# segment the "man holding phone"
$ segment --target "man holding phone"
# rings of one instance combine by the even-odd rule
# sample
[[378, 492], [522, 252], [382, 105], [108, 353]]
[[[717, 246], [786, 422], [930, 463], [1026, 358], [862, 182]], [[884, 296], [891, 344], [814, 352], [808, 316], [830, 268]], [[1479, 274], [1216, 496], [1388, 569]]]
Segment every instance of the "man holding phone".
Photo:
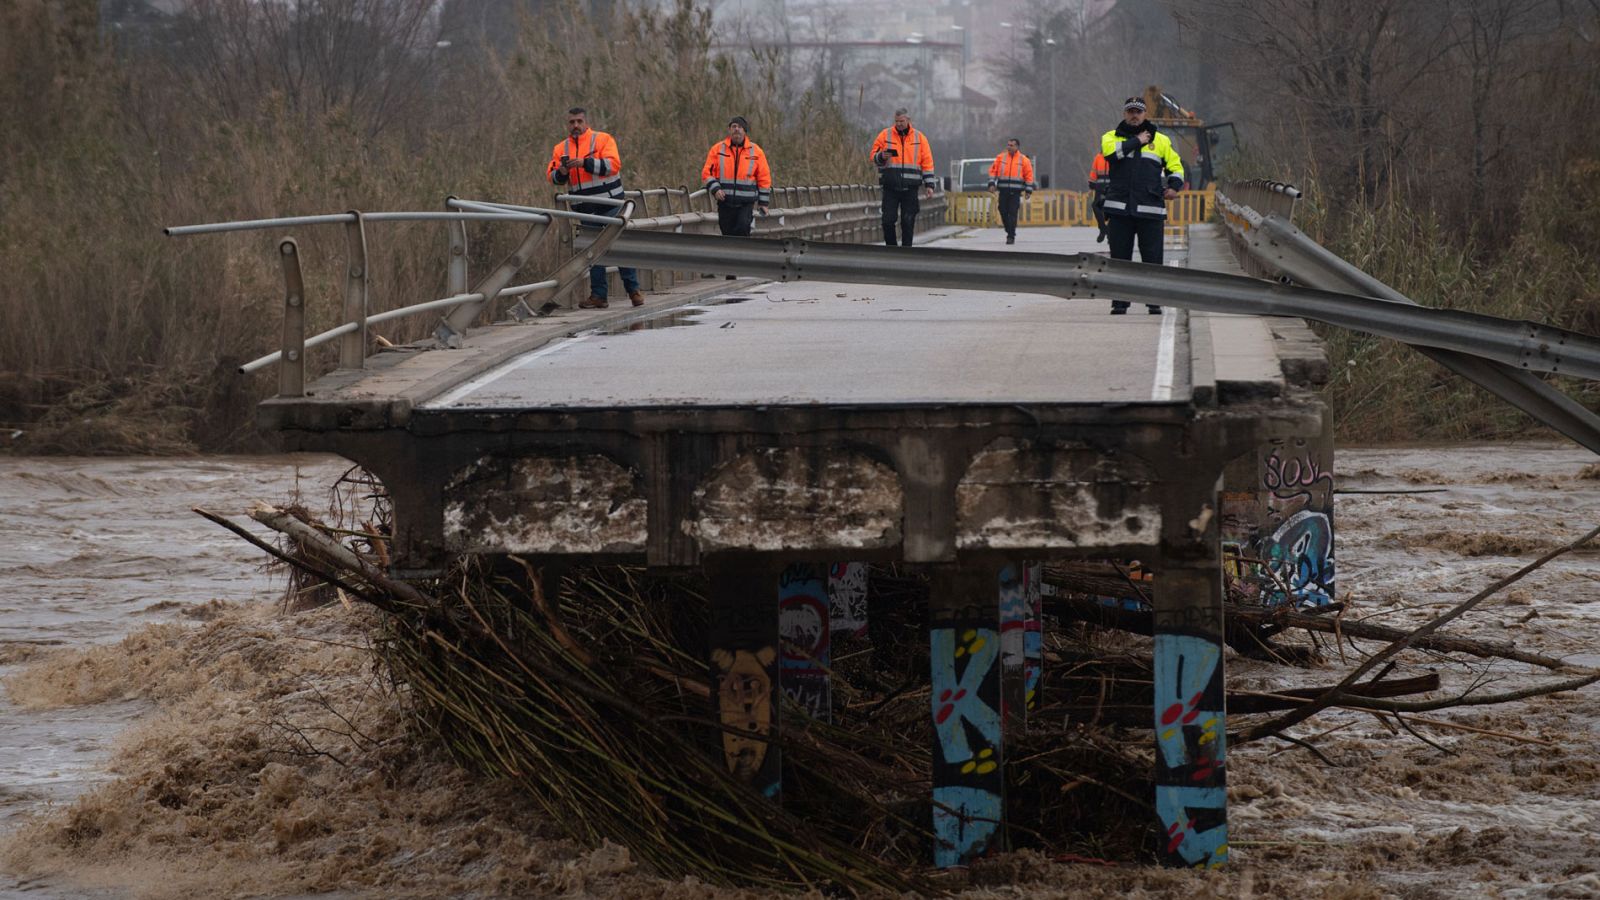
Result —
[[899, 245], [906, 248], [912, 246], [916, 217], [920, 210], [919, 190], [922, 198], [933, 198], [935, 182], [933, 156], [926, 136], [911, 127], [911, 121], [906, 108], [895, 110], [893, 127], [884, 129], [875, 139], [871, 153], [872, 162], [878, 168], [882, 190], [882, 217], [885, 245], [896, 246], [896, 223], [899, 223]]
[[[620, 158], [617, 141], [609, 134], [589, 128], [584, 107], [572, 107], [567, 114], [568, 137], [554, 146], [546, 177], [559, 189], [565, 185], [567, 193], [616, 199], [623, 198], [623, 185], [620, 173]], [[590, 296], [577, 305], [586, 309], [603, 309], [608, 307], [608, 287], [605, 265], [597, 265], [590, 268]], [[634, 307], [644, 304], [635, 268], [619, 267], [619, 277]], [[572, 207], [576, 212], [613, 217], [619, 213], [616, 206], [598, 203], [577, 203]]]

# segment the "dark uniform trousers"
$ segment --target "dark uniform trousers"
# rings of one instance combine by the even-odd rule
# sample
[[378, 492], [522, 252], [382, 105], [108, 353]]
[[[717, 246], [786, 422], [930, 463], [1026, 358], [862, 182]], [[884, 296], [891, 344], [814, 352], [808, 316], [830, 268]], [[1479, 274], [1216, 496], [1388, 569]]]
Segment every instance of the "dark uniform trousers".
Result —
[[[1163, 261], [1164, 226], [1165, 219], [1108, 214], [1106, 229], [1111, 259], [1131, 260], [1136, 239], [1142, 263], [1160, 265]], [[1125, 309], [1130, 305], [1125, 301], [1113, 301], [1113, 309]], [[1153, 311], [1159, 308], [1153, 305], [1148, 306]]]
[[882, 216], [884, 243], [889, 246], [896, 246], [896, 222], [899, 222], [899, 246], [912, 247], [916, 218], [920, 210], [919, 187], [896, 189], [885, 187], [882, 192]]
[[724, 236], [747, 236], [752, 233], [755, 208], [755, 203], [725, 203], [718, 203], [717, 211], [720, 233]]
[[998, 206], [1003, 226], [1008, 237], [1015, 237], [1021, 202], [1022, 191], [1002, 189], [998, 191]]

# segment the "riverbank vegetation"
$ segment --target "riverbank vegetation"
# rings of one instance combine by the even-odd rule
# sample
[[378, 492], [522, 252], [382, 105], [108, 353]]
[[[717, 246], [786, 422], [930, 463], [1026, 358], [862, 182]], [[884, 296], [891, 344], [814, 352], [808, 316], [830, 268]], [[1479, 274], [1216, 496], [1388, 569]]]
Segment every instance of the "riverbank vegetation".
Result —
[[[1458, 308], [1600, 334], [1600, 19], [1600, 6], [1539, 0], [1395, 0], [1331, 5], [1310, 0], [1199, 0], [1176, 11], [1188, 31], [1183, 44], [1217, 51], [1197, 64], [1201, 83], [1218, 83], [1217, 101], [1239, 116], [1251, 150], [1232, 174], [1302, 185], [1308, 197], [1296, 210], [1296, 224], [1331, 250], [1425, 306]], [[1502, 401], [1401, 344], [1324, 328], [1335, 376], [1326, 391], [1341, 442], [1505, 438], [1535, 428], [1533, 421]], [[1592, 409], [1600, 405], [1600, 385], [1558, 379], [1559, 386]]]
[[[741, 48], [691, 0], [659, 12], [574, 0], [440, 4], [427, 0], [342, 0], [281, 6], [198, 0], [116, 30], [98, 16], [103, 3], [20, 0], [0, 8], [0, 262], [9, 276], [0, 292], [0, 449], [64, 453], [169, 453], [254, 447], [251, 411], [271, 376], [238, 377], [233, 369], [276, 344], [281, 289], [270, 249], [276, 231], [169, 240], [161, 225], [354, 209], [439, 208], [447, 194], [543, 204], [552, 195], [542, 171], [569, 104], [588, 105], [596, 125], [618, 134], [632, 187], [695, 183], [702, 155], [732, 113], [748, 116], [780, 183], [849, 182], [871, 177], [832, 83], [787, 71], [778, 51]], [[1227, 174], [1292, 181], [1308, 191], [1297, 220], [1314, 237], [1422, 303], [1524, 317], [1596, 335], [1600, 325], [1600, 8], [1555, 0], [1380, 0], [1335, 12], [1312, 0], [1117, 2], [1089, 16], [1081, 4], [1042, 2], [1019, 24], [1002, 70], [1020, 87], [1006, 96], [995, 126], [1042, 148], [1059, 120], [1065, 159], [1086, 158], [1108, 110], [1149, 81], [1164, 84], [1211, 122], [1233, 120], [1249, 152]], [[1326, 333], [1337, 374], [1327, 391], [1342, 442], [1505, 437], [1537, 427], [1500, 401], [1403, 347], [1356, 334]], [[381, 310], [441, 295], [445, 244], [438, 224], [373, 227], [373, 305]], [[330, 228], [300, 230], [314, 330], [333, 324], [343, 236]], [[472, 262], [482, 272], [515, 238], [503, 228], [472, 228]], [[1099, 75], [1130, 46], [1161, 46], [1117, 84]], [[394, 341], [418, 337], [427, 325], [417, 319], [382, 333]], [[1585, 405], [1600, 404], [1594, 385], [1564, 384]], [[331, 366], [331, 349], [312, 357], [313, 368]], [[1072, 89], [1048, 91], [1047, 71]]]
[[[108, 33], [93, 4], [20, 0], [0, 8], [0, 262], [8, 276], [0, 295], [0, 427], [0, 439], [20, 428], [19, 449], [32, 452], [164, 453], [252, 447], [252, 408], [270, 376], [239, 377], [233, 369], [277, 345], [282, 289], [271, 249], [279, 231], [166, 239], [162, 226], [360, 209], [441, 209], [447, 194], [547, 206], [553, 193], [543, 176], [550, 149], [565, 133], [565, 109], [584, 104], [596, 127], [617, 134], [629, 187], [695, 184], [707, 145], [722, 137], [730, 115], [744, 115], [771, 158], [777, 184], [857, 182], [868, 174], [834, 102], [814, 92], [793, 97], [777, 90], [778, 60], [750, 51], [713, 55], [709, 12], [685, 2], [663, 12], [618, 12], [598, 20], [568, 2], [539, 4], [537, 19], [518, 15], [513, 4], [444, 4], [423, 0], [272, 5], [196, 2], [126, 33]], [[444, 295], [445, 245], [441, 226], [384, 224], [369, 230], [374, 308], [391, 308]], [[343, 236], [329, 227], [299, 230], [311, 329], [334, 325]], [[474, 271], [497, 263], [518, 237], [503, 227], [471, 230]], [[383, 332], [391, 340], [418, 336], [401, 330]]]

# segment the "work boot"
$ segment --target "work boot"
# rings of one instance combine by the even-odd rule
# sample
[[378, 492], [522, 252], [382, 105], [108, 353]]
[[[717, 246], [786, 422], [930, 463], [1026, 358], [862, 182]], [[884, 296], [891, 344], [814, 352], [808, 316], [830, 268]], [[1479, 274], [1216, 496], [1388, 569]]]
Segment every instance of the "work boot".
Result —
[[728, 275], [724, 277], [727, 280], [736, 280], [738, 276], [732, 275]]
[[628, 292], [628, 296], [633, 306], [637, 307], [641, 306], [645, 303], [645, 299], [641, 291], [636, 290]]
[[1110, 315], [1123, 315], [1127, 313], [1128, 304], [1124, 303], [1114, 302], [1110, 311]]
[[1162, 315], [1162, 307], [1158, 305], [1147, 305], [1147, 313], [1151, 315]]
[[608, 299], [594, 295], [590, 295], [588, 298], [578, 304], [578, 307], [584, 309], [604, 309], [608, 308]]
[[1005, 242], [1007, 245], [1011, 245], [1015, 243], [1015, 235], [1008, 234]]

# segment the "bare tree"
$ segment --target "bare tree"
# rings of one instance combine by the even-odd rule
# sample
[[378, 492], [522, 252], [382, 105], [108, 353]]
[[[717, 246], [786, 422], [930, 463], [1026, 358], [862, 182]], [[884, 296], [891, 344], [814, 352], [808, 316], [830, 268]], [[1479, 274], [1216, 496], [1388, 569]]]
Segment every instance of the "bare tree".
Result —
[[239, 117], [270, 97], [281, 97], [288, 107], [309, 116], [325, 116], [337, 110], [347, 110], [369, 137], [419, 110], [437, 57], [439, 28], [434, 0], [287, 0], [277, 3], [258, 3], [253, 0], [193, 0], [178, 16], [178, 51], [169, 56], [170, 65], [193, 77], [204, 101], [229, 118]]
[[1231, 56], [1241, 62], [1255, 103], [1268, 104], [1281, 115], [1306, 123], [1311, 151], [1319, 158], [1319, 168], [1358, 193], [1376, 197], [1393, 173], [1396, 160], [1431, 137], [1436, 113], [1418, 89], [1445, 66], [1455, 43], [1450, 0], [1197, 0], [1174, 7], [1180, 20], [1195, 28], [1214, 28]]

